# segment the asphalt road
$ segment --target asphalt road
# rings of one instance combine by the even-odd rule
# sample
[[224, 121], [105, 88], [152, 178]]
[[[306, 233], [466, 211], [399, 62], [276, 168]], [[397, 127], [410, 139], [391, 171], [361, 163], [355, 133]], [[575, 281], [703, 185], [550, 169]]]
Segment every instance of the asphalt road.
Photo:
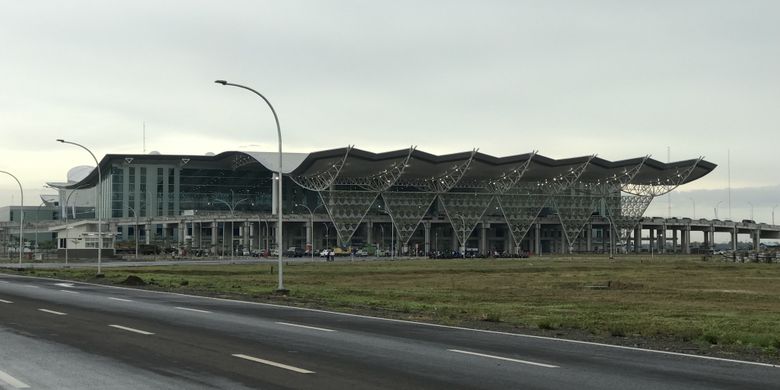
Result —
[[272, 305], [103, 286], [0, 274], [0, 389], [146, 389], [255, 388], [264, 389], [474, 389], [780, 389], [780, 366], [701, 357], [531, 336], [448, 327]]

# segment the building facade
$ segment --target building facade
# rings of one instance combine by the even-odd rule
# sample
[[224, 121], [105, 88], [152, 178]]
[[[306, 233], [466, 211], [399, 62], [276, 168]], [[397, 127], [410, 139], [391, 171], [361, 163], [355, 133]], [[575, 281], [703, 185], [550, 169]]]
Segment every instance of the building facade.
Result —
[[58, 184], [61, 199], [75, 191], [97, 193], [96, 209], [110, 225], [120, 248], [136, 241], [211, 253], [231, 253], [274, 248], [276, 202], [281, 201], [284, 212], [284, 247], [315, 249], [339, 246], [368, 247], [410, 254], [438, 252], [476, 253], [569, 252], [605, 250], [606, 246], [627, 248], [641, 218], [652, 199], [711, 172], [716, 166], [700, 158], [666, 164], [646, 157], [613, 162], [590, 156], [556, 160], [532, 153], [499, 158], [474, 151], [438, 156], [411, 148], [378, 154], [349, 147], [308, 153], [287, 153], [282, 158], [282, 200], [276, 198], [278, 159], [277, 153], [249, 152], [226, 152], [216, 155], [106, 155], [100, 162], [102, 177], [99, 188], [96, 169], [77, 180]]

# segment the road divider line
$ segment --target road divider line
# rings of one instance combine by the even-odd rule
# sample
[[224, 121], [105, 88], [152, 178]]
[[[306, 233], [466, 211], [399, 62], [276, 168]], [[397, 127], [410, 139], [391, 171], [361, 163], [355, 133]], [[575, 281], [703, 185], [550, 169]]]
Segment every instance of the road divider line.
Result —
[[0, 371], [0, 381], [4, 382], [15, 388], [20, 389], [25, 388], [29, 388], [30, 386], [23, 382], [17, 379], [3, 371]]
[[22, 285], [23, 287], [34, 288], [39, 288], [39, 286], [33, 285]]
[[79, 292], [68, 290], [60, 290], [58, 291], [74, 294], [79, 294]]
[[154, 333], [136, 329], [122, 326], [120, 325], [116, 325], [112, 324], [107, 326], [136, 333], [146, 335], [154, 335]]
[[300, 368], [280, 363], [254, 357], [242, 354], [232, 354], [232, 356], [243, 359], [284, 369], [299, 373], [306, 374], [311, 374], [315, 373], [315, 372]]
[[10, 283], [8, 281], [0, 280], [0, 283], [4, 283], [5, 284]]
[[112, 297], [108, 297], [109, 300], [113, 300], [125, 302], [133, 302], [133, 301], [129, 299], [119, 298]]
[[203, 313], [213, 313], [210, 311], [197, 309], [182, 307], [175, 307], [175, 309], [183, 310], [188, 311]]
[[[137, 292], [142, 291], [149, 294], [166, 295], [193, 298], [223, 302], [227, 302], [232, 304], [239, 303], [246, 305], [288, 310], [295, 310], [318, 313], [322, 313], [335, 316], [366, 319], [374, 321], [390, 322], [409, 325], [462, 331], [478, 333], [547, 341], [554, 343], [564, 343], [595, 346], [605, 348], [634, 351], [636, 352], [658, 354], [729, 363], [750, 365], [763, 367], [780, 368], [780, 364], [763, 363], [759, 362], [724, 358], [686, 353], [659, 350], [579, 340], [501, 331], [470, 328], [464, 327], [390, 318], [384, 318], [373, 316], [339, 312], [326, 310], [285, 305], [206, 296], [165, 291], [144, 290], [137, 288], [117, 286], [85, 282], [80, 282], [81, 284], [106, 289], [123, 290]], [[41, 277], [22, 275], [12, 275], [17, 278], [41, 280]], [[65, 281], [64, 279], [53, 279]]]
[[0, 299], [0, 303], [10, 304], [14, 303], [11, 301]]
[[74, 284], [72, 283], [55, 283], [54, 285], [62, 287], [74, 287]]
[[335, 332], [335, 330], [323, 328], [304, 325], [290, 323], [284, 322], [276, 322], [277, 324], [289, 326], [297, 327], [314, 330], [328, 332]]
[[43, 312], [56, 315], [66, 315], [66, 313], [56, 311], [45, 309], [39, 308], [38, 310], [42, 312]]
[[454, 349], [448, 349], [448, 351], [458, 353], [471, 355], [488, 358], [513, 362], [531, 365], [547, 368], [559, 368], [559, 366], [529, 361], [509, 358], [498, 356], [490, 355], [479, 353], [467, 351]]

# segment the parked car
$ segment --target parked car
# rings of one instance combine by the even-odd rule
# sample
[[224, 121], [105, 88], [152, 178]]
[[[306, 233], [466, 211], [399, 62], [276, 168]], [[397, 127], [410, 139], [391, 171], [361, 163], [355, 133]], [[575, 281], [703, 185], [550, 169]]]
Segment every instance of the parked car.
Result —
[[367, 257], [368, 255], [368, 251], [365, 249], [362, 249], [355, 251], [354, 255], [357, 257]]
[[304, 253], [306, 252], [302, 249], [304, 248], [296, 247], [290, 247], [285, 251], [284, 255], [290, 257], [303, 257]]

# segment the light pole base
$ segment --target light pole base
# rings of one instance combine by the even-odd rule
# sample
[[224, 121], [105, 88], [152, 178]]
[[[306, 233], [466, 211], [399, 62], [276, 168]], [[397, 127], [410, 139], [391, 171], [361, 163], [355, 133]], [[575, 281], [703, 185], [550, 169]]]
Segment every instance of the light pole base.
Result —
[[105, 274], [103, 273], [96, 273], [95, 278], [104, 278], [105, 276]]
[[281, 289], [275, 289], [273, 293], [275, 294], [273, 295], [283, 295], [285, 296], [289, 294], [290, 290], [288, 289], [283, 288]]

